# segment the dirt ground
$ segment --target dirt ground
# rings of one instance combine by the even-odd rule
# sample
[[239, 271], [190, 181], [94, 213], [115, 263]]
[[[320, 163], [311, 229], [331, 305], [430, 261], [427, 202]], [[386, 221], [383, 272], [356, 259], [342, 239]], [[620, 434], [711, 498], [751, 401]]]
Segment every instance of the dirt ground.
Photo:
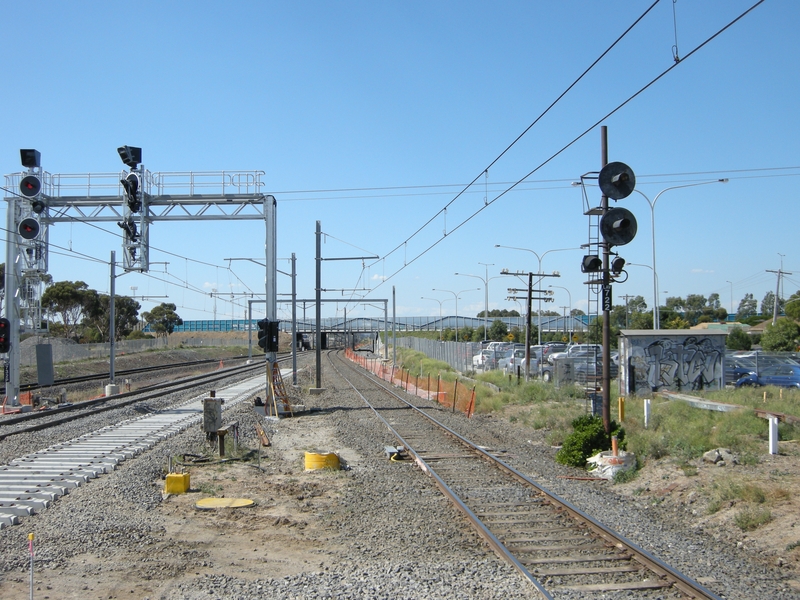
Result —
[[[188, 493], [168, 495], [152, 514], [159, 527], [148, 533], [146, 545], [135, 552], [123, 549], [116, 550], [113, 561], [101, 560], [90, 554], [73, 557], [65, 569], [37, 571], [34, 590], [38, 599], [66, 598], [105, 599], [130, 598], [167, 598], [183, 580], [220, 573], [223, 565], [225, 575], [248, 580], [283, 577], [305, 571], [319, 571], [336, 568], [339, 550], [344, 542], [335, 531], [313, 515], [324, 513], [326, 507], [335, 502], [346, 481], [343, 471], [305, 471], [305, 451], [309, 448], [336, 448], [337, 454], [350, 464], [358, 464], [360, 458], [349, 449], [337, 446], [321, 416], [306, 415], [301, 419], [284, 419], [270, 446], [261, 449], [261, 459], [256, 465], [236, 462], [187, 465], [191, 486]], [[3, 599], [29, 597], [28, 573], [8, 576], [0, 595]], [[197, 501], [209, 497], [252, 500], [254, 505], [240, 508], [197, 509]], [[150, 483], [164, 489], [164, 480], [158, 479]]]
[[[779, 442], [779, 455], [762, 454], [757, 465], [716, 465], [695, 459], [687, 471], [670, 458], [650, 462], [641, 469], [633, 481], [622, 484], [614, 484], [612, 489], [637, 502], [660, 506], [674, 515], [676, 519], [689, 519], [692, 527], [701, 530], [725, 543], [766, 556], [775, 565], [792, 570], [795, 574], [793, 586], [800, 592], [800, 440]], [[763, 490], [763, 498], [755, 494], [752, 500], [724, 500], [716, 512], [709, 511], [710, 501], [732, 486], [748, 487]], [[736, 522], [738, 516], [749, 511], [755, 512], [768, 510], [770, 521], [751, 530], [743, 531]]]

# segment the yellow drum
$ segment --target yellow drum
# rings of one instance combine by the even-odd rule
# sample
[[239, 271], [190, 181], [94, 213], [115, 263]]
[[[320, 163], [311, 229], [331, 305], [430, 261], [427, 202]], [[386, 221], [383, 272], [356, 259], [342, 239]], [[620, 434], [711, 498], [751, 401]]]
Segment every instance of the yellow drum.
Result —
[[339, 469], [340, 465], [338, 456], [334, 453], [310, 452], [305, 452], [305, 470], [313, 470], [329, 468], [330, 469]]

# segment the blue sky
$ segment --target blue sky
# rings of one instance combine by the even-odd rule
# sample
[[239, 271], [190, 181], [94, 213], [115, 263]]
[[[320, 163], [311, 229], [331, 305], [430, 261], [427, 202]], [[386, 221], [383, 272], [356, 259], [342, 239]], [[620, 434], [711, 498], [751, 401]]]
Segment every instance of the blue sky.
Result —
[[[521, 285], [499, 271], [538, 271], [537, 252], [544, 272], [560, 271], [550, 309], [586, 308], [588, 294], [580, 268], [582, 249], [590, 234], [580, 189], [570, 184], [600, 167], [600, 123], [608, 128], [609, 160], [627, 162], [637, 175], [637, 192], [618, 202], [638, 217], [638, 235], [618, 252], [631, 264], [628, 281], [614, 286], [615, 304], [625, 295], [642, 295], [650, 307], [653, 300], [651, 212], [648, 202], [668, 188], [655, 204], [656, 262], [661, 297], [718, 293], [729, 311], [748, 292], [759, 301], [777, 285], [775, 271], [783, 265], [785, 297], [800, 289], [796, 188], [800, 174], [800, 119], [796, 108], [799, 76], [790, 59], [800, 55], [800, 4], [768, 0], [695, 52], [691, 53], [753, 5], [755, 0], [660, 1], [617, 45], [502, 157], [495, 161], [653, 2], [572, 2], [303, 2], [1, 3], [0, 59], [6, 83], [0, 102], [0, 167], [4, 174], [20, 172], [19, 148], [37, 148], [49, 173], [109, 173], [123, 169], [115, 148], [125, 144], [143, 147], [143, 165], [152, 172], [264, 171], [265, 190], [277, 198], [279, 270], [290, 271], [286, 258], [296, 253], [299, 297], [314, 297], [315, 221], [322, 222], [324, 257], [380, 256], [378, 260], [327, 261], [323, 267], [323, 289], [353, 290], [370, 298], [390, 298], [395, 287], [398, 316], [438, 315], [440, 309], [451, 315], [459, 291], [458, 314], [473, 316], [484, 307], [484, 281], [488, 271], [490, 308], [518, 308], [505, 289]], [[151, 296], [142, 310], [164, 301], [175, 302], [183, 319], [242, 318], [246, 305], [238, 294], [264, 291], [264, 272], [257, 264], [225, 258], [263, 258], [263, 223], [256, 221], [155, 223], [150, 228], [151, 257], [154, 273], [119, 276], [116, 293]], [[55, 280], [80, 280], [107, 294], [109, 252], [121, 253], [119, 227], [75, 224], [51, 227], [50, 273]], [[675, 63], [674, 46], [681, 61], [672, 70], [609, 117], [603, 118]], [[348, 315], [375, 314], [375, 309], [350, 305]], [[289, 278], [279, 274], [279, 294], [290, 292]], [[589, 186], [589, 204], [600, 205], [599, 190]], [[330, 291], [326, 298], [348, 298], [353, 292]], [[324, 306], [324, 317], [337, 314], [332, 304]], [[237, 296], [211, 298], [210, 291]]]

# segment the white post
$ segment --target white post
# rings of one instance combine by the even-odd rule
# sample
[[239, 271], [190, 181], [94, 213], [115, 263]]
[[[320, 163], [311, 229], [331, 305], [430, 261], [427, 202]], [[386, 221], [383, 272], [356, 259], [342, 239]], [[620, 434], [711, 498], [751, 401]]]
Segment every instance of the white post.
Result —
[[647, 430], [650, 416], [651, 399], [644, 399], [644, 426]]
[[775, 416], [768, 416], [769, 426], [769, 453], [774, 455], [778, 455], [778, 418]]

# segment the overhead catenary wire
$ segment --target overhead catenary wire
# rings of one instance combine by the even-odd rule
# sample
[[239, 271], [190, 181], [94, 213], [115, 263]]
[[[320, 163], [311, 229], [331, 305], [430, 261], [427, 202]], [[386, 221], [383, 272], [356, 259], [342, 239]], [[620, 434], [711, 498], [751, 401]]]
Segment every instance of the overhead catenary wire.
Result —
[[[631, 31], [655, 6], [660, 0], [656, 1], [638, 18], [596, 59], [521, 133], [468, 184], [440, 210], [435, 214], [404, 241], [383, 256], [387, 258], [404, 246], [439, 216], [441, 215], [479, 179], [484, 173], [490, 169], [523, 137], [562, 99]], [[484, 208], [488, 206], [491, 202], [485, 202]]]
[[[376, 288], [382, 285], [426, 254], [454, 232], [462, 227], [486, 209], [508, 193], [558, 156], [640, 95], [673, 70], [743, 18], [765, 1], [760, 0], [694, 48], [679, 62], [675, 62], [606, 114], [525, 175], [496, 196], [490, 201], [480, 207], [441, 237], [424, 249], [410, 260], [406, 260], [403, 265], [376, 286]], [[430, 220], [402, 243], [405, 244], [434, 219]], [[400, 247], [399, 245], [383, 258], [385, 258]]]

